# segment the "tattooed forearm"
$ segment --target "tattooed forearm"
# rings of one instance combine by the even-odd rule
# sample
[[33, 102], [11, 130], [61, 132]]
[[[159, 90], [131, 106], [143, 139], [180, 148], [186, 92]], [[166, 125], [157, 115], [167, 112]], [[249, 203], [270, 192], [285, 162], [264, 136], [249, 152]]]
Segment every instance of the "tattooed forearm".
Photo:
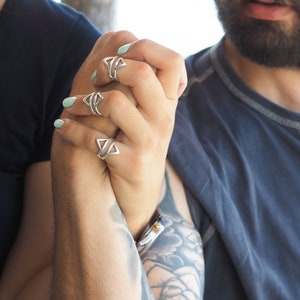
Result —
[[195, 229], [193, 225], [177, 218], [166, 215], [166, 229], [157, 240], [153, 246], [142, 257], [143, 264], [149, 280], [155, 299], [180, 299], [196, 300], [202, 299], [202, 295], [204, 280], [204, 264], [202, 252], [202, 244], [199, 234]]
[[204, 269], [203, 246], [202, 240], [192, 221], [187, 221], [186, 214], [184, 218], [180, 210], [184, 207], [178, 203], [187, 203], [183, 193], [183, 198], [174, 198], [171, 189], [169, 182], [169, 177], [166, 173], [165, 182], [165, 192], [160, 207], [165, 219], [165, 229], [148, 251], [144, 253], [141, 257], [154, 297], [158, 300], [168, 299], [185, 300], [199, 300], [203, 298], [204, 284]]
[[160, 205], [161, 210], [164, 215], [165, 229], [155, 241], [153, 245], [144, 253], [139, 258], [132, 236], [124, 218], [118, 206], [114, 207], [114, 214], [113, 215], [114, 223], [118, 225], [121, 233], [124, 238], [124, 243], [128, 245], [124, 249], [123, 253], [127, 257], [128, 267], [132, 281], [132, 288], [140, 290], [141, 297], [138, 299], [147, 300], [155, 299], [160, 300], [172, 299], [181, 300], [200, 300], [203, 298], [204, 282], [204, 271], [203, 246], [201, 238], [193, 223], [185, 218], [178, 210], [171, 192], [170, 187], [167, 180], [165, 195]]

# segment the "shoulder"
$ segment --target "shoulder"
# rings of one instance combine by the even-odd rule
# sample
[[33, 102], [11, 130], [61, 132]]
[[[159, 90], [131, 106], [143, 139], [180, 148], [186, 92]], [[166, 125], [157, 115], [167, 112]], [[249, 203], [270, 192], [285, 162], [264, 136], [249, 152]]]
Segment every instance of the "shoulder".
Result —
[[43, 15], [50, 18], [56, 17], [56, 21], [63, 20], [68, 22], [68, 21], [76, 19], [83, 14], [73, 8], [63, 3], [59, 3], [52, 0], [8, 0], [5, 4], [5, 9], [15, 16], [19, 18], [20, 17], [27, 17], [35, 15]]
[[210, 52], [212, 48], [213, 47], [209, 47], [202, 50], [194, 54], [187, 57], [185, 61], [188, 75], [189, 79], [193, 77], [198, 75], [203, 70], [204, 70], [211, 65], [210, 58]]
[[6, 8], [13, 17], [13, 21], [16, 26], [21, 28], [21, 31], [31, 32], [37, 38], [46, 40], [55, 35], [58, 39], [63, 36], [64, 38], [76, 28], [78, 36], [83, 32], [89, 36], [98, 37], [100, 34], [98, 30], [85, 16], [85, 15], [69, 6], [62, 3], [57, 3], [51, 0], [10, 0], [6, 6]]
[[51, 24], [49, 35], [51, 36], [55, 35], [56, 39], [61, 41], [60, 45], [65, 45], [64, 48], [65, 50], [70, 49], [73, 54], [77, 52], [84, 52], [83, 54], [84, 58], [89, 53], [97, 39], [99, 38], [100, 34], [99, 30], [89, 21], [83, 13], [77, 11], [71, 7], [67, 5], [60, 3], [56, 3], [52, 1], [44, 0], [44, 5], [39, 15], [40, 20], [42, 17], [44, 24], [47, 28], [47, 24]]
[[43, 0], [39, 10], [38, 14], [46, 18], [57, 25], [62, 30], [64, 29], [61, 25], [73, 26], [76, 23], [84, 24], [88, 24], [88, 27], [93, 30], [98, 31], [93, 24], [89, 22], [89, 21], [84, 14], [67, 5], [63, 3], [58, 3], [51, 0]]

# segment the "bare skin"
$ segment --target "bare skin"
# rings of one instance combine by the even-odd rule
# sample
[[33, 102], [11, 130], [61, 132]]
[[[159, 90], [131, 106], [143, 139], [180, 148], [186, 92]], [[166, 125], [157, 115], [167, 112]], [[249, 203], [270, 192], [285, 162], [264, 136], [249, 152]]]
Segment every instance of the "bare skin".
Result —
[[[158, 58], [164, 57], [164, 48], [155, 51], [157, 45], [147, 41], [142, 41], [134, 44], [126, 57], [127, 67], [118, 71], [118, 77], [121, 83], [129, 87], [136, 100], [137, 106], [120, 94], [110, 91], [103, 92], [105, 100], [99, 109], [104, 114], [100, 118], [91, 116], [86, 119], [91, 113], [82, 101], [83, 95], [78, 96], [73, 107], [66, 110], [63, 116], [64, 124], [58, 131], [53, 144], [53, 164], [54, 196], [57, 232], [56, 239], [56, 257], [54, 261], [54, 279], [53, 298], [92, 299], [153, 299], [160, 299], [179, 291], [178, 299], [190, 298], [201, 299], [203, 290], [203, 272], [196, 270], [194, 266], [203, 266], [202, 251], [197, 252], [190, 256], [185, 241], [187, 237], [193, 237], [195, 244], [201, 246], [201, 239], [191, 221], [184, 192], [171, 168], [169, 174], [172, 189], [176, 186], [176, 195], [165, 198], [161, 189], [165, 171], [166, 152], [172, 128], [178, 92], [181, 93], [180, 64], [173, 61], [177, 56], [169, 52], [165, 61], [171, 65], [160, 67], [159, 61], [155, 61], [157, 52], [161, 54]], [[151, 252], [143, 254], [143, 266], [135, 248], [132, 236], [136, 236], [148, 221], [159, 201], [162, 196], [162, 205], [175, 208], [165, 212], [167, 223], [166, 229], [152, 247]], [[121, 155], [108, 157], [104, 162], [98, 159], [95, 138], [105, 132], [107, 136], [114, 129], [112, 125], [119, 128], [115, 137], [115, 142], [120, 149]], [[175, 253], [168, 253], [165, 242], [173, 233], [177, 241], [173, 246]], [[107, 71], [100, 63], [97, 77], [102, 83], [107, 81]], [[183, 259], [180, 264], [172, 264], [167, 257], [176, 254]], [[140, 62], [134, 62], [128, 57], [144, 59], [152, 65], [152, 69]], [[194, 270], [186, 285], [182, 285], [182, 279]], [[117, 35], [103, 38], [114, 39], [114, 44], [121, 45]], [[103, 123], [107, 117], [113, 124]], [[122, 218], [121, 208], [126, 220]], [[79, 277], [75, 274], [86, 274]], [[103, 118], [102, 123], [97, 122]], [[172, 83], [168, 84], [171, 77]]]
[[53, 208], [51, 186], [51, 171], [50, 162], [36, 163], [29, 167], [26, 175], [24, 197], [24, 206], [21, 227], [12, 250], [5, 266], [0, 283], [0, 299], [11, 300], [20, 299], [24, 300], [35, 299], [49, 299], [50, 295], [50, 290], [51, 268], [53, 254], [54, 240], [54, 229]]
[[0, 10], [1, 10], [3, 6], [6, 1], [7, 0], [0, 0]]

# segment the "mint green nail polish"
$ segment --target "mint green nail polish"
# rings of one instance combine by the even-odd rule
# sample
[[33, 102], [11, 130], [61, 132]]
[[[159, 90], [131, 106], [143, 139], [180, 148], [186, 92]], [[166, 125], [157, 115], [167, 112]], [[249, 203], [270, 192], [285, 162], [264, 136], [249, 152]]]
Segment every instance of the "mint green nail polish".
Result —
[[97, 75], [97, 71], [94, 71], [91, 77], [91, 81], [94, 81], [96, 79]]
[[118, 54], [121, 55], [125, 54], [129, 49], [131, 46], [131, 44], [126, 44], [122, 46], [118, 49]]
[[62, 107], [68, 108], [72, 107], [75, 101], [76, 101], [76, 97], [68, 97], [64, 99], [62, 105], [64, 106]]
[[61, 119], [57, 119], [56, 121], [55, 119], [54, 126], [55, 128], [59, 129], [64, 125], [64, 121]]

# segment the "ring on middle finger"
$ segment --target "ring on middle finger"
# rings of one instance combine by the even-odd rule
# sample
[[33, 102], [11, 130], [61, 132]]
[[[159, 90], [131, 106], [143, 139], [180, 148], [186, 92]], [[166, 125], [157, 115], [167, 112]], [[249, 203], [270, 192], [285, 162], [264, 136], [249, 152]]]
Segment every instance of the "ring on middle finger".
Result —
[[105, 57], [103, 60], [104, 63], [107, 69], [107, 73], [109, 78], [114, 81], [118, 81], [117, 72], [119, 69], [126, 66], [126, 64], [122, 58], [118, 56], [113, 56], [111, 57]]
[[94, 92], [88, 95], [83, 98], [83, 102], [87, 105], [92, 113], [98, 115], [102, 116], [103, 114], [99, 111], [98, 106], [100, 104], [104, 101], [104, 99], [103, 95], [99, 92]]

